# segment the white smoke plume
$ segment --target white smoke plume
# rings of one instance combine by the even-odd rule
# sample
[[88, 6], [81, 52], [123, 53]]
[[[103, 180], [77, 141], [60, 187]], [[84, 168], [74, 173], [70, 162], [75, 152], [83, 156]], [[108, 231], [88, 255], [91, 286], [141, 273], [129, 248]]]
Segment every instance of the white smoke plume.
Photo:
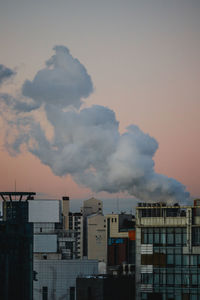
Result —
[[[92, 81], [85, 68], [77, 59], [73, 58], [68, 49], [63, 46], [55, 46], [55, 54], [48, 60], [44, 69], [40, 70], [32, 81], [25, 81], [22, 90], [22, 95], [20, 99], [1, 93], [0, 98], [2, 117], [6, 123], [5, 146], [12, 155], [18, 154], [25, 145], [26, 149], [39, 158], [42, 163], [49, 166], [55, 175], [62, 176], [70, 174], [77, 183], [87, 187], [96, 192], [105, 191], [113, 193], [125, 191], [141, 200], [148, 201], [166, 201], [187, 202], [190, 197], [184, 185], [174, 179], [155, 173], [153, 156], [158, 148], [158, 144], [156, 140], [147, 134], [143, 133], [136, 125], [129, 126], [124, 134], [119, 133], [118, 122], [113, 111], [106, 107], [95, 105], [88, 108], [80, 109], [84, 98], [88, 97], [93, 91]], [[46, 117], [53, 131], [53, 138], [48, 138], [44, 128], [35, 120], [34, 111], [39, 114], [41, 110], [45, 111]]]
[[0, 64], [0, 85], [1, 85], [7, 80], [16, 74], [16, 72], [12, 70], [11, 69], [6, 67], [2, 64]]

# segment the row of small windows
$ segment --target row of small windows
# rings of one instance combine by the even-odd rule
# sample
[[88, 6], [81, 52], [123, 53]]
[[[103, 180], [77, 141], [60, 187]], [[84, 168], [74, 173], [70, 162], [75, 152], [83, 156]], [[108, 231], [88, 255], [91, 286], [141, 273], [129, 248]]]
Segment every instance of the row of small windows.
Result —
[[200, 274], [193, 274], [177, 273], [179, 274], [169, 273], [166, 274], [162, 273], [158, 274], [148, 273], [144, 273], [146, 274], [141, 274], [141, 283], [144, 284], [149, 284], [162, 286], [162, 285], [172, 286], [193, 287], [197, 287], [199, 284], [200, 286]]
[[[167, 290], [158, 290], [158, 292], [156, 293], [146, 293], [142, 292], [141, 295], [141, 300], [156, 300], [154, 299], [163, 300], [199, 300], [200, 298], [200, 293], [196, 293], [198, 292], [194, 289], [194, 291], [183, 290], [183, 292], [174, 290], [174, 293], [173, 291], [169, 291], [170, 289], [171, 288], [167, 288]], [[156, 288], [155, 290], [157, 290]]]
[[111, 221], [113, 222], [117, 222], [117, 218], [112, 218]]
[[191, 256], [187, 255], [182, 255], [178, 254], [174, 255], [175, 254], [169, 254], [156, 253], [152, 254], [142, 254], [141, 257], [141, 264], [144, 265], [151, 265], [156, 266], [161, 268], [168, 267], [187, 266], [200, 266], [200, 256], [194, 255]]
[[142, 228], [141, 231], [141, 243], [144, 244], [164, 245], [186, 245], [187, 243], [186, 228]]

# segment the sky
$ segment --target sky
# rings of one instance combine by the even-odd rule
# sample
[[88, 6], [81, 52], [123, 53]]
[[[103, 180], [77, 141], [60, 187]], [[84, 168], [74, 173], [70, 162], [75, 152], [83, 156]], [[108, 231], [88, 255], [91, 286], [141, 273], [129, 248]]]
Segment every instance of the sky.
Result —
[[[156, 172], [173, 178], [185, 185], [192, 197], [200, 197], [200, 187], [199, 183], [200, 173], [200, 121], [199, 117], [200, 107], [200, 63], [199, 59], [200, 47], [200, 2], [196, 0], [171, 0], [167, 1], [157, 0], [126, 0], [122, 1], [114, 0], [99, 1], [95, 0], [60, 0], [56, 1], [48, 0], [1, 0], [0, 7], [0, 38], [1, 42], [0, 63], [17, 73], [1, 86], [1, 92], [15, 96], [21, 93], [23, 84], [28, 79], [31, 83], [38, 71], [43, 69], [47, 60], [51, 58], [54, 53], [53, 46], [62, 45], [67, 47], [73, 57], [78, 59], [88, 72], [93, 84], [93, 91], [88, 96], [82, 107], [86, 108], [95, 105], [107, 107], [115, 112], [121, 135], [129, 125], [134, 124], [155, 139], [159, 145], [154, 157], [155, 167]], [[43, 164], [39, 159], [23, 147], [18, 155], [11, 156], [5, 146], [5, 126], [0, 119], [1, 132], [0, 155], [1, 174], [0, 191], [10, 191], [16, 189], [22, 191], [35, 191], [39, 197], [60, 197], [67, 194], [73, 199], [86, 199], [92, 196], [99, 198], [132, 198], [127, 191], [113, 193], [94, 191], [80, 183], [75, 182], [70, 175], [63, 175], [57, 176], [48, 165]], [[8, 111], [0, 111], [5, 116]]]

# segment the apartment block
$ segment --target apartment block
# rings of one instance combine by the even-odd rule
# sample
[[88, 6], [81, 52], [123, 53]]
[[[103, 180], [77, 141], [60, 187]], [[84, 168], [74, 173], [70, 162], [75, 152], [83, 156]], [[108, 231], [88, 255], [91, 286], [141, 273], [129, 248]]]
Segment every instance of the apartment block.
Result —
[[171, 300], [196, 300], [200, 299], [200, 205], [200, 201], [196, 200], [192, 206], [180, 206], [176, 204], [170, 206], [165, 203], [139, 203], [136, 209], [136, 300], [154, 299]]

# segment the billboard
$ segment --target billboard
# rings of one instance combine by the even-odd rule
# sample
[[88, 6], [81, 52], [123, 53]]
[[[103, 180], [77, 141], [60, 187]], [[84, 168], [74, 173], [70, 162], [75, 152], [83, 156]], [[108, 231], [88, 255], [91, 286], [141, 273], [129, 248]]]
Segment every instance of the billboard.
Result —
[[43, 223], [50, 222], [59, 223], [60, 221], [60, 200], [29, 200], [29, 222], [32, 222], [37, 223], [35, 222]]

